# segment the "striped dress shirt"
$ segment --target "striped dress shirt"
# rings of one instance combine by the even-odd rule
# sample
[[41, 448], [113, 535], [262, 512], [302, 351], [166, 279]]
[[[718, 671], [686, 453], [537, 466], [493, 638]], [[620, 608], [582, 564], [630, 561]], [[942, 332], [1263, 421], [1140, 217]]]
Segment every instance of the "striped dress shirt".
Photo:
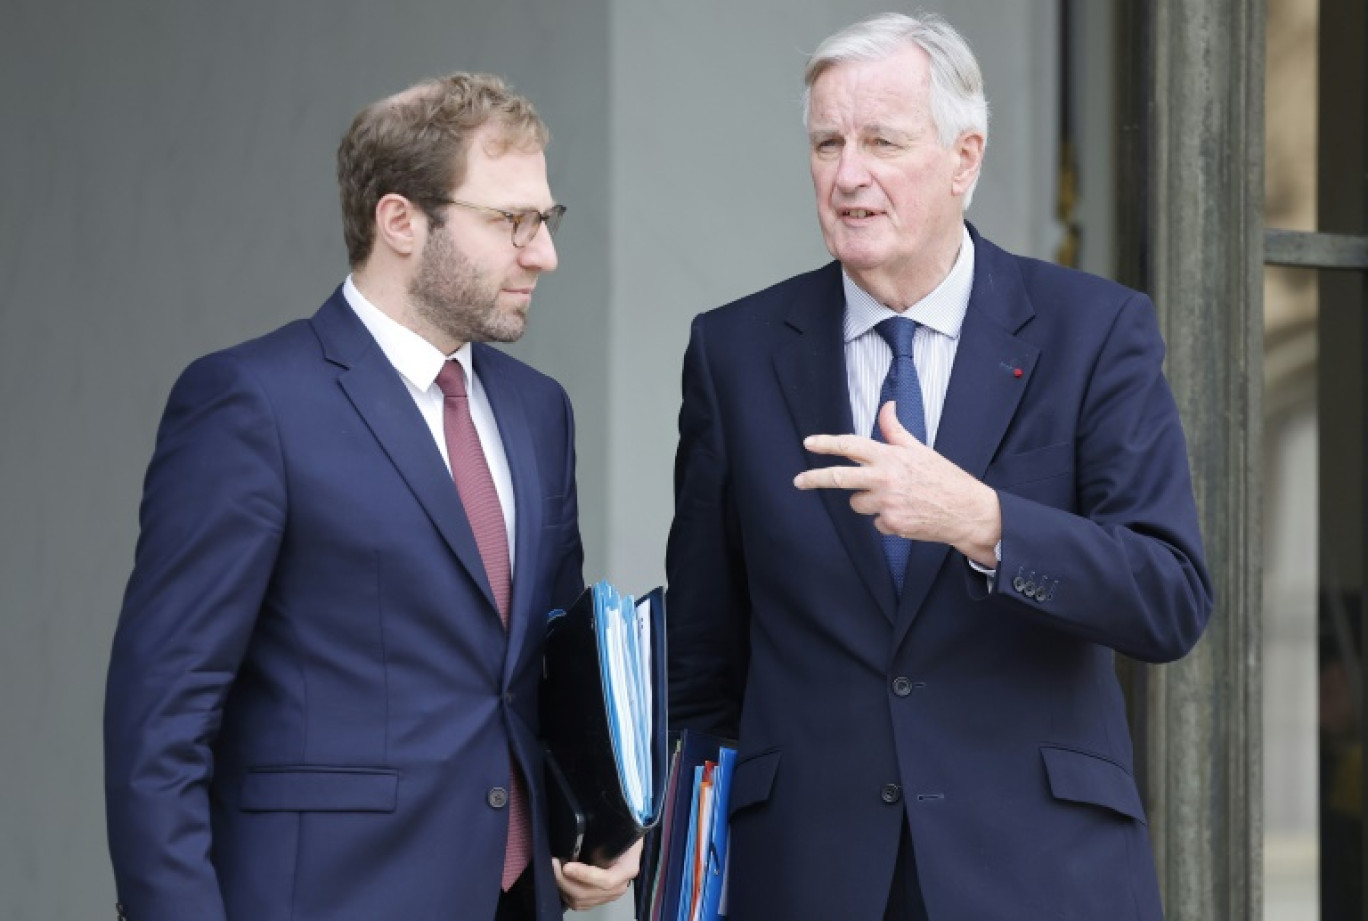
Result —
[[844, 317], [844, 344], [849, 394], [855, 433], [868, 436], [873, 432], [881, 388], [892, 361], [892, 350], [874, 327], [887, 318], [901, 315], [920, 323], [914, 342], [914, 358], [923, 397], [928, 444], [934, 446], [963, 320], [966, 313], [973, 282], [975, 255], [974, 244], [966, 227], [956, 261], [948, 275], [931, 293], [899, 314], [875, 299], [843, 272], [843, 284], [846, 303]]

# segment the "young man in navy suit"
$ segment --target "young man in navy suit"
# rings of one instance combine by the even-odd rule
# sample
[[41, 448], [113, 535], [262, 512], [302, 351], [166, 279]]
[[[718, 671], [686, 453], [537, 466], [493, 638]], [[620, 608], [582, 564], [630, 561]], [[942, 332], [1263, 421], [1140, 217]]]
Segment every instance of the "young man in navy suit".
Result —
[[557, 383], [486, 344], [520, 338], [538, 278], [558, 265], [552, 237], [564, 209], [550, 196], [544, 154], [547, 130], [530, 104], [494, 76], [458, 73], [418, 85], [360, 112], [339, 148], [338, 169], [351, 274], [312, 318], [192, 363], [173, 388], [146, 481], [137, 556], [114, 641], [105, 710], [108, 831], [122, 916], [138, 921], [353, 921], [462, 919], [545, 920], [620, 897], [636, 871], [639, 847], [608, 868], [555, 863], [548, 852], [536, 692], [546, 613], [573, 600], [582, 586], [571, 406]]
[[1161, 919], [1162, 911], [1113, 652], [1156, 663], [1182, 657], [1199, 638], [1212, 608], [1180, 419], [1162, 371], [1163, 349], [1151, 301], [1112, 282], [1003, 252], [963, 221], [987, 145], [987, 114], [979, 67], [965, 41], [940, 18], [886, 14], [847, 28], [823, 42], [806, 67], [806, 118], [819, 224], [835, 262], [696, 318], [684, 363], [675, 513], [667, 557], [672, 722], [738, 737], [741, 749], [731, 792], [729, 895], [731, 921], [927, 919]]

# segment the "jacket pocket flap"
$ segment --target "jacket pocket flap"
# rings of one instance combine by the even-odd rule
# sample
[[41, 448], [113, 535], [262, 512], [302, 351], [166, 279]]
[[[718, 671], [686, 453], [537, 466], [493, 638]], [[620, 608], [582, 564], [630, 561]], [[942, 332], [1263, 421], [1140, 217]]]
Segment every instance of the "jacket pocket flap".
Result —
[[243, 780], [240, 806], [245, 811], [331, 811], [392, 812], [396, 810], [398, 775], [396, 771], [384, 769], [337, 767], [304, 767], [282, 766], [249, 769]]
[[1052, 794], [1058, 799], [1101, 806], [1146, 823], [1145, 813], [1132, 775], [1119, 765], [1103, 757], [1075, 750], [1053, 747], [1041, 747]]
[[1020, 485], [1070, 473], [1074, 466], [1074, 443], [1064, 442], [997, 458], [989, 466], [984, 475], [984, 482], [997, 487]]
[[764, 802], [769, 798], [776, 773], [779, 765], [781, 752], [777, 749], [771, 749], [737, 762], [731, 784], [728, 814], [730, 815], [741, 809]]

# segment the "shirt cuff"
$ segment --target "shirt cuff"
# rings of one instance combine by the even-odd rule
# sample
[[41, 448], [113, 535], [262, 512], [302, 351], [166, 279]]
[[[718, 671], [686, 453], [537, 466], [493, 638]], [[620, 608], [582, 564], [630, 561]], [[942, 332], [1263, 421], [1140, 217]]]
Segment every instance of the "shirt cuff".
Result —
[[[997, 567], [990, 568], [983, 566], [971, 558], [965, 557], [968, 564], [976, 571], [982, 574], [986, 577], [988, 587], [990, 591], [994, 588]], [[994, 555], [997, 563], [1001, 563], [1001, 552], [1002, 544], [1000, 538], [994, 548]]]

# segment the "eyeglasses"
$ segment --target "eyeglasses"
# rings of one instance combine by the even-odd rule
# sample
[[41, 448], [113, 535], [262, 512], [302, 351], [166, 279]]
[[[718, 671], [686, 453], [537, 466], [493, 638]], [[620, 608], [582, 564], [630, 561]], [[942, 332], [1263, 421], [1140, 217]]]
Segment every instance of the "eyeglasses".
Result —
[[558, 204], [543, 212], [532, 209], [515, 212], [453, 199], [443, 199], [444, 203], [500, 215], [511, 227], [512, 244], [521, 249], [534, 239], [541, 225], [545, 224], [550, 234], [554, 236], [566, 211], [566, 206]]

